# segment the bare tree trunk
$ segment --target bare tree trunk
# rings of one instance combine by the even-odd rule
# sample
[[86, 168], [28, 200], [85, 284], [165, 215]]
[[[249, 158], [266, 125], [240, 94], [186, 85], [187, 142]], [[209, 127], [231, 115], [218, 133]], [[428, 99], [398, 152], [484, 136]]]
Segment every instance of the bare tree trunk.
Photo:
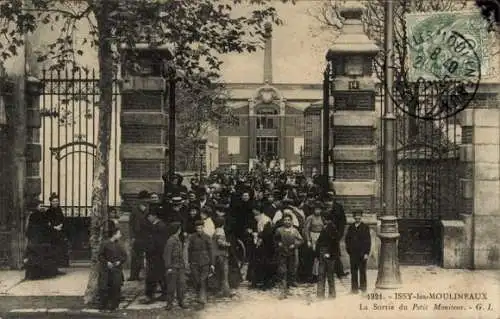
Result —
[[95, 304], [98, 300], [98, 250], [106, 227], [109, 171], [108, 160], [109, 162], [110, 139], [112, 124], [113, 74], [113, 58], [110, 40], [112, 33], [107, 23], [108, 11], [106, 1], [103, 1], [100, 10], [96, 14], [97, 26], [99, 33], [99, 39], [98, 56], [100, 76], [99, 86], [100, 94], [98, 136], [93, 178], [92, 197], [92, 211], [90, 231], [91, 263], [91, 269], [84, 297], [85, 304]]

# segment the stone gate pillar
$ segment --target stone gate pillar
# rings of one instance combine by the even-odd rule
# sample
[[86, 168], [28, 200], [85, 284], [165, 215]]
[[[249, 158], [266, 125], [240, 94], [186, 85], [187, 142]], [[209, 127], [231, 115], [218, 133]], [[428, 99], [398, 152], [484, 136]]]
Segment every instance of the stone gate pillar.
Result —
[[[353, 221], [351, 213], [355, 210], [362, 210], [365, 214], [365, 222], [370, 225], [373, 245], [372, 253], [369, 260], [369, 267], [376, 268], [378, 261], [378, 240], [376, 233], [378, 204], [380, 196], [377, 159], [377, 134], [379, 114], [376, 110], [376, 80], [373, 76], [372, 62], [380, 50], [376, 44], [365, 34], [361, 20], [364, 7], [350, 2], [350, 5], [342, 8], [340, 13], [345, 19], [342, 33], [328, 51], [327, 60], [331, 62], [334, 75], [334, 89], [332, 93], [334, 100], [334, 105], [330, 106], [331, 128], [330, 140], [333, 146], [330, 173], [335, 179], [334, 184], [338, 201], [343, 204], [349, 222]], [[344, 262], [348, 263], [347, 257]]]
[[462, 182], [465, 200], [465, 210], [462, 215], [465, 226], [463, 241], [467, 244], [463, 246], [464, 266], [469, 266], [475, 269], [500, 269], [500, 236], [498, 230], [500, 223], [500, 105], [499, 93], [500, 86], [496, 84], [481, 84], [480, 88], [470, 106], [460, 114], [463, 131], [463, 140], [469, 143], [462, 146], [461, 158], [465, 163], [465, 177]]
[[142, 189], [151, 192], [163, 193], [163, 184], [162, 175], [167, 173], [166, 153], [167, 147], [167, 116], [168, 105], [165, 105], [165, 81], [162, 75], [164, 61], [172, 58], [171, 51], [166, 48], [150, 48], [146, 46], [138, 45], [134, 48], [124, 48], [124, 58], [122, 68], [123, 84], [122, 89], [120, 118], [121, 128], [121, 136], [120, 153], [121, 169], [120, 192], [123, 202], [122, 209], [129, 212], [138, 194]]

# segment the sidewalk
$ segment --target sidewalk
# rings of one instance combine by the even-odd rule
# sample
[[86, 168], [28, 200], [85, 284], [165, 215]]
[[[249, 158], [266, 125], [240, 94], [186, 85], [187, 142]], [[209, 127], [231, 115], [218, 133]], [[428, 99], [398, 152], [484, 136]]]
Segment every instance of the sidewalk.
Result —
[[[289, 299], [281, 301], [277, 300], [278, 290], [265, 292], [250, 290], [245, 287], [239, 289], [234, 299], [218, 299], [210, 298], [209, 303], [203, 311], [197, 312], [190, 310], [182, 311], [182, 318], [218, 319], [249, 318], [331, 318], [333, 313], [338, 318], [484, 318], [500, 319], [500, 272], [495, 270], [474, 271], [466, 270], [451, 270], [434, 267], [411, 267], [401, 267], [403, 285], [400, 289], [379, 291], [374, 289], [377, 274], [377, 270], [368, 270], [368, 278], [369, 292], [381, 292], [377, 295], [350, 295], [350, 280], [336, 281], [337, 293], [337, 300], [318, 301], [315, 296], [316, 290], [315, 285], [303, 285], [294, 289]], [[91, 317], [97, 317], [97, 313], [84, 307], [82, 300], [88, 276], [88, 268], [71, 268], [64, 270], [66, 274], [53, 279], [34, 281], [22, 281], [23, 273], [19, 271], [8, 271], [0, 272], [0, 313], [9, 313], [9, 317], [24, 317], [34, 313], [45, 314], [47, 318], [55, 318], [57, 314], [72, 312], [71, 317], [75, 317], [77, 313]], [[141, 305], [139, 300], [143, 292], [143, 282], [126, 282], [123, 288], [124, 299], [117, 314], [122, 317], [161, 318], [167, 314], [162, 309], [166, 303], [160, 302], [149, 305]], [[461, 295], [468, 300], [450, 300], [446, 293], [475, 293], [477, 298], [487, 298], [479, 300], [469, 300], [471, 295]], [[417, 294], [428, 296], [435, 299], [417, 299]], [[193, 295], [188, 293], [187, 302], [192, 304]]]

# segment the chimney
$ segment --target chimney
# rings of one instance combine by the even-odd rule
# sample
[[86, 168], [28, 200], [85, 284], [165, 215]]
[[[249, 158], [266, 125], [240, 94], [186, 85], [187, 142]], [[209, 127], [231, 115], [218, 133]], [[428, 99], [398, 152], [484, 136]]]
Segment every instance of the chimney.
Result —
[[270, 85], [273, 81], [272, 76], [273, 69], [272, 71], [272, 24], [269, 22], [267, 22], [264, 27], [265, 29], [264, 37], [265, 41], [264, 56], [264, 83], [269, 83]]

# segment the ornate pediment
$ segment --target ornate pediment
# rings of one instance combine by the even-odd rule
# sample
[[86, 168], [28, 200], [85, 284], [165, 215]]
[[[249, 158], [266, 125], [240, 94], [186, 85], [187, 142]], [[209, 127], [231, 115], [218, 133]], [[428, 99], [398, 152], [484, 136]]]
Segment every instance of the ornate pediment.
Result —
[[259, 88], [254, 96], [254, 101], [255, 99], [256, 104], [269, 104], [278, 103], [280, 102], [282, 97], [278, 90], [267, 83], [263, 86], [264, 87]]

